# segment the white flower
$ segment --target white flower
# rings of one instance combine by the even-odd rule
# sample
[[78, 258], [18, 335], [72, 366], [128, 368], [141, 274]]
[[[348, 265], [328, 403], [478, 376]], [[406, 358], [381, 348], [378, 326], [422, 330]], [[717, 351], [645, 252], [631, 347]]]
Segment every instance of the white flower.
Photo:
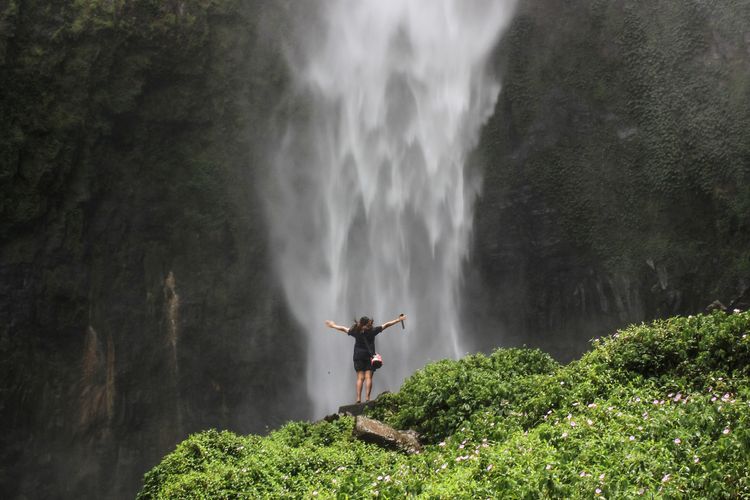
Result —
[[593, 425], [593, 421], [591, 419], [587, 419], [587, 423], [589, 426]]
[[438, 446], [444, 447], [447, 444], [443, 441], [439, 443]]
[[381, 476], [380, 474], [377, 478], [378, 481], [381, 481], [383, 478], [382, 474]]
[[562, 438], [566, 438], [568, 435], [568, 433], [567, 432], [563, 432], [562, 437]]
[[585, 477], [586, 475], [585, 471], [581, 471], [579, 474], [580, 477]]
[[486, 472], [487, 470], [488, 472], [492, 470], [493, 466], [493, 464], [489, 464], [486, 468]]
[[674, 443], [678, 445], [681, 444], [681, 439], [679, 438], [675, 438], [674, 441]]
[[602, 491], [600, 488], [596, 488], [595, 492], [597, 495], [601, 494], [601, 490]]
[[603, 474], [600, 474], [599, 479], [601, 481], [603, 481], [605, 477], [605, 473], [601, 473]]
[[640, 488], [637, 493], [639, 496], [644, 494], [645, 491], [644, 488]]
[[552, 469], [552, 465], [551, 464], [547, 464], [545, 468], [546, 470], [550, 470]]
[[571, 421], [570, 423], [571, 427], [575, 427], [576, 426], [576, 422], [575, 421]]
[[445, 464], [442, 464], [441, 469], [445, 469], [447, 467], [447, 463], [443, 463]]
[[697, 463], [695, 464], [699, 463], [700, 459], [699, 461], [699, 457], [695, 457], [694, 459], [694, 463]]
[[312, 494], [313, 496], [317, 496], [318, 494], [318, 492], [317, 491], [313, 491]]
[[629, 440], [632, 441], [636, 440], [635, 439], [635, 436], [631, 435], [630, 437], [629, 435]]
[[665, 474], [662, 479], [662, 480], [660, 481], [664, 483], [670, 480], [670, 474]]
[[735, 314], [739, 314], [741, 312], [740, 309], [735, 308], [734, 310], [733, 308], [733, 313]]
[[726, 428], [721, 432], [726, 435], [730, 433], [730, 429], [728, 427]]

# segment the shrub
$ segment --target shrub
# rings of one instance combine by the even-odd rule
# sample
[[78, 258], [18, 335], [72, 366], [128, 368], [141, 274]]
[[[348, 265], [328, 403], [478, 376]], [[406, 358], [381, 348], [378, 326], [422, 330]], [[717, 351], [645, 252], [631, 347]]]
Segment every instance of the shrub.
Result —
[[633, 326], [594, 343], [594, 348], [577, 361], [563, 367], [538, 350], [500, 349], [487, 356], [474, 354], [459, 361], [441, 361], [425, 366], [406, 381], [399, 392], [380, 399], [372, 414], [399, 427], [411, 427], [426, 434], [429, 443], [421, 454], [408, 455], [380, 449], [352, 438], [353, 419], [345, 417], [333, 423], [291, 422], [264, 438], [211, 430], [191, 436], [147, 474], [139, 498], [254, 498], [258, 497], [397, 498], [408, 496], [436, 498], [508, 498], [653, 497], [737, 498], [750, 496], [750, 377], [748, 371], [750, 313], [732, 314], [718, 313]]

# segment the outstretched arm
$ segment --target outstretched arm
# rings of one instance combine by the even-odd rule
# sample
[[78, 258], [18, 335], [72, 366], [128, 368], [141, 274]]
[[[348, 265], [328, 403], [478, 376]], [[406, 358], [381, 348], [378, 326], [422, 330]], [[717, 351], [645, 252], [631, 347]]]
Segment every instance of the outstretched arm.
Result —
[[406, 319], [406, 315], [402, 314], [399, 317], [393, 320], [387, 322], [382, 325], [382, 329], [384, 330]]
[[330, 320], [326, 320], [325, 323], [328, 327], [342, 332], [346, 334], [349, 330], [348, 328], [340, 325], [335, 324], [334, 322]]

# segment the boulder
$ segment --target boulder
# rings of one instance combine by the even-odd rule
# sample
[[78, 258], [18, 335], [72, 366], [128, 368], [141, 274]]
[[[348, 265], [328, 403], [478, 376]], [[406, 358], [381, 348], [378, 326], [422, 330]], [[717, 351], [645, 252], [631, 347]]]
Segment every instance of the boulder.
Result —
[[353, 430], [353, 434], [357, 439], [380, 446], [387, 449], [397, 450], [409, 453], [416, 453], [421, 451], [421, 445], [414, 431], [399, 431], [381, 422], [360, 415], [356, 417], [355, 425]]
[[370, 401], [363, 403], [357, 403], [349, 405], [344, 405], [338, 408], [338, 414], [344, 415], [357, 416], [362, 415], [367, 408], [374, 406], [375, 401]]

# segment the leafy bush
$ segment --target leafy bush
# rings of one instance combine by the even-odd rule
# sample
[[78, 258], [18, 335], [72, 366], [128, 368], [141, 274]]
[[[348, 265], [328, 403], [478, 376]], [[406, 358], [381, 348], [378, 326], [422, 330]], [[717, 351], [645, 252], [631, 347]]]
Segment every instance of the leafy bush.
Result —
[[579, 360], [563, 367], [537, 350], [499, 349], [488, 356], [474, 355], [455, 362], [446, 360], [428, 365], [406, 381], [399, 392], [380, 399], [371, 414], [399, 427], [411, 427], [424, 433], [429, 442], [422, 453], [410, 455], [387, 451], [352, 438], [353, 419], [345, 417], [333, 423], [291, 422], [266, 437], [236, 435], [212, 430], [191, 436], [147, 474], [139, 498], [245, 498], [249, 497], [398, 498], [409, 496], [437, 498], [494, 498], [665, 497], [733, 498], [750, 496], [750, 375], [748, 371], [750, 313], [717, 314], [665, 320], [629, 328], [594, 343], [594, 348]]
[[553, 373], [559, 366], [550, 356], [538, 350], [518, 349], [498, 349], [489, 356], [481, 354], [472, 355], [458, 361], [445, 360], [429, 364], [406, 380], [398, 393], [386, 396], [373, 414], [376, 418], [382, 419], [399, 428], [411, 428], [421, 433], [426, 438], [434, 441], [453, 433], [458, 426], [472, 415], [485, 408], [492, 408], [500, 414], [507, 415], [512, 411], [512, 402], [527, 398], [533, 386], [531, 375]]

